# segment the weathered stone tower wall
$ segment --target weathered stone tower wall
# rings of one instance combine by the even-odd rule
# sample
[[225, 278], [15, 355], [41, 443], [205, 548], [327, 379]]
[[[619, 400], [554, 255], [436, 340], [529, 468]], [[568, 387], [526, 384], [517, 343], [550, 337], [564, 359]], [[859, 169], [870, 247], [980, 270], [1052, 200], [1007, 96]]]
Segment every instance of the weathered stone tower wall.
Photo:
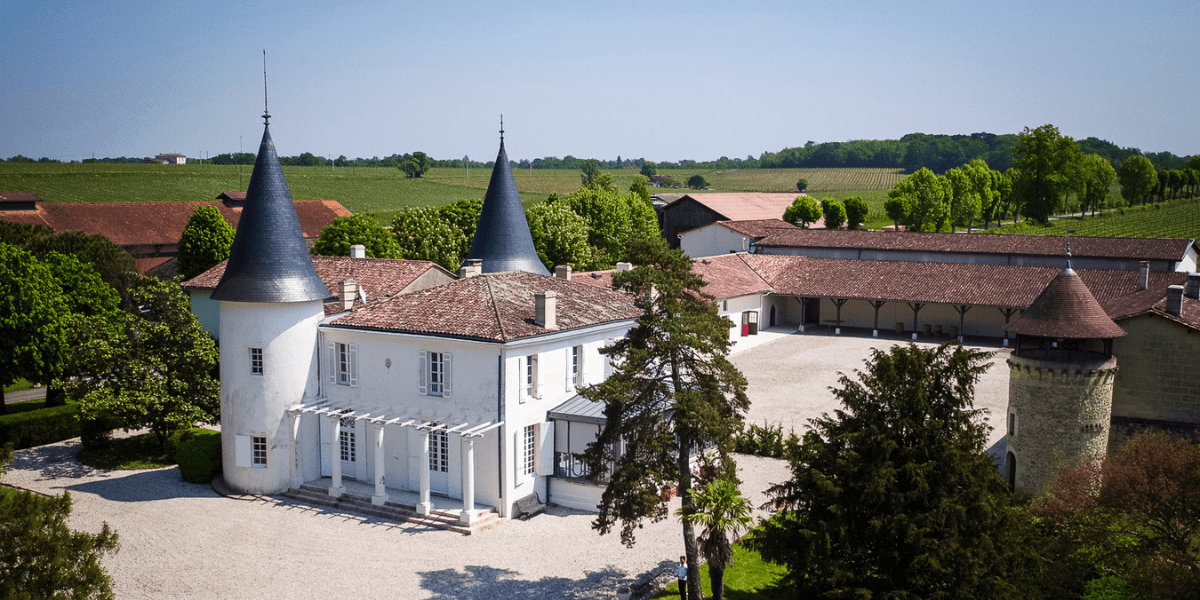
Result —
[[1051, 479], [1056, 468], [1064, 464], [1076, 465], [1088, 461], [1098, 461], [1106, 452], [1111, 416], [1114, 380], [1117, 369], [1116, 358], [1101, 358], [1066, 362], [1017, 356], [1013, 354], [1007, 361], [1010, 367], [1009, 409], [1007, 447], [1010, 461], [1015, 461], [1013, 486], [1017, 490], [1031, 494], [1037, 493]]

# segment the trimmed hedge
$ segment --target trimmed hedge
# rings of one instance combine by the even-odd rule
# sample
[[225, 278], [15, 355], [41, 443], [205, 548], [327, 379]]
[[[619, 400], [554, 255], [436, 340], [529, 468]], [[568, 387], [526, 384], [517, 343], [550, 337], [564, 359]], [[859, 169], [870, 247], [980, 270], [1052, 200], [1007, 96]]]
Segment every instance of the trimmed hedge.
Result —
[[183, 481], [193, 483], [207, 484], [222, 471], [220, 432], [200, 428], [177, 432], [168, 439], [168, 452], [173, 448]]
[[78, 418], [79, 404], [73, 404], [0, 416], [0, 446], [11, 443], [15, 449], [21, 449], [39, 446], [81, 436], [81, 425]]

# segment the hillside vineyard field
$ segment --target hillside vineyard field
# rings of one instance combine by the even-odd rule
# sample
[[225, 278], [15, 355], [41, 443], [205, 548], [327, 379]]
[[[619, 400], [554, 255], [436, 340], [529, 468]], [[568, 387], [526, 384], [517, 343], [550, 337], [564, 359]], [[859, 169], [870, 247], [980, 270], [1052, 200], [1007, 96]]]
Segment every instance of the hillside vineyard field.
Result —
[[1200, 239], [1200, 198], [1168, 201], [1158, 204], [1114, 209], [1095, 217], [1052, 219], [1047, 226], [1023, 223], [992, 229], [989, 233], [1066, 236], [1073, 229], [1075, 236], [1094, 237], [1132, 237]]

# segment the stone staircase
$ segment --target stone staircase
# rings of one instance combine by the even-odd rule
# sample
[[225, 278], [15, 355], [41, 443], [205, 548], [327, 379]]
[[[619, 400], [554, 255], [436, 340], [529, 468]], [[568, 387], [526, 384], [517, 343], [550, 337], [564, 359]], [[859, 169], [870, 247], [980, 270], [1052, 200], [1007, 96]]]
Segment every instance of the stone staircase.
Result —
[[451, 531], [466, 535], [471, 535], [493, 527], [501, 521], [501, 517], [492, 508], [480, 512], [476, 521], [470, 525], [465, 525], [459, 522], [459, 510], [440, 510], [435, 508], [429, 515], [421, 515], [416, 512], [415, 506], [388, 501], [382, 506], [373, 505], [370, 498], [352, 494], [347, 491], [338, 498], [331, 497], [325, 487], [304, 484], [299, 488], [293, 488], [284, 493], [285, 497], [307, 504], [324, 506], [346, 511], [369, 515], [395, 522], [413, 523]]

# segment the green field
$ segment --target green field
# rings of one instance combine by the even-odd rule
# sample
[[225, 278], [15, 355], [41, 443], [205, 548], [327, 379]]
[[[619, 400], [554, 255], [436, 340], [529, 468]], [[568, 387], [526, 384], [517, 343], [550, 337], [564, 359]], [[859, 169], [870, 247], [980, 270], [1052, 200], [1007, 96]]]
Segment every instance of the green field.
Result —
[[1047, 226], [1022, 223], [991, 229], [988, 233], [1061, 236], [1074, 229], [1076, 236], [1095, 237], [1128, 237], [1200, 239], [1200, 198], [1192, 198], [1145, 206], [1131, 207], [1110, 210], [1097, 217], [1052, 219]]

